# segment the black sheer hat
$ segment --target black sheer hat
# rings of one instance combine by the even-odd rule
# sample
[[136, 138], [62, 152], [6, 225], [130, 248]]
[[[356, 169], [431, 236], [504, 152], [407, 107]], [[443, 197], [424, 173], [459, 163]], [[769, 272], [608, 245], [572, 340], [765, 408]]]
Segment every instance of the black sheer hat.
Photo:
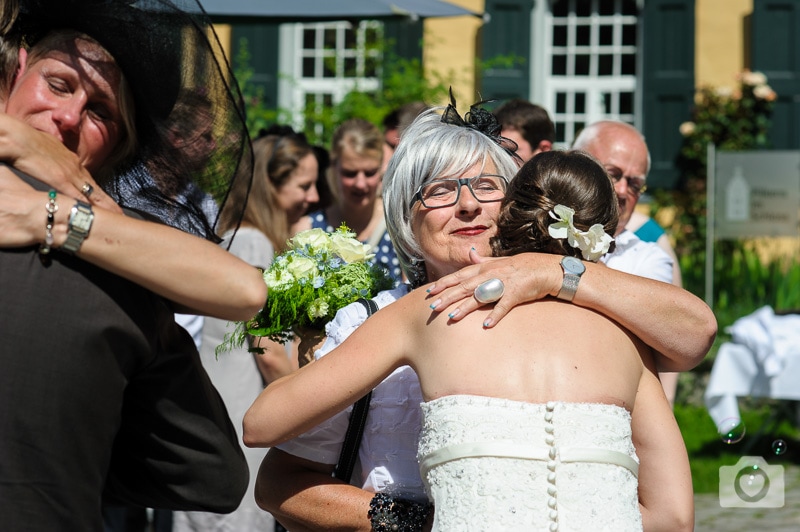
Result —
[[244, 206], [226, 205], [229, 190], [236, 179], [252, 180], [252, 149], [245, 122], [245, 107], [234, 75], [208, 17], [198, 0], [20, 0], [20, 11], [15, 30], [28, 48], [51, 31], [63, 29], [75, 30], [93, 38], [113, 56], [131, 89], [135, 105], [135, 122], [139, 147], [135, 159], [127, 161], [115, 169], [115, 178], [100, 184], [122, 205], [146, 212], [175, 227], [218, 241], [214, 228], [219, 212], [224, 208], [244, 210]]

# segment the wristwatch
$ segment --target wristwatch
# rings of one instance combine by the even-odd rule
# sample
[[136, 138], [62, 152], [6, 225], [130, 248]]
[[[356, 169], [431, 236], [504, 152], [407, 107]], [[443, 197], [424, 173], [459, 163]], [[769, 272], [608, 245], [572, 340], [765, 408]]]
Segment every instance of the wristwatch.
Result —
[[68, 225], [67, 238], [61, 249], [73, 253], [77, 252], [84, 240], [88, 237], [94, 218], [94, 214], [90, 204], [78, 200], [71, 210]]
[[561, 264], [564, 274], [562, 286], [556, 297], [566, 301], [572, 301], [578, 288], [581, 275], [586, 271], [585, 266], [581, 260], [575, 257], [570, 256], [566, 256], [561, 259]]

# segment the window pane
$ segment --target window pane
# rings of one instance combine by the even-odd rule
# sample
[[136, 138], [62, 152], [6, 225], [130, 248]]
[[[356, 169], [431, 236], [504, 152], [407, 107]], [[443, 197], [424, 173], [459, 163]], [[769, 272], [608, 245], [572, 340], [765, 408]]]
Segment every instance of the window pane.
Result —
[[369, 56], [365, 58], [364, 72], [363, 75], [365, 77], [377, 77], [379, 73], [380, 62], [378, 57], [373, 56]]
[[599, 29], [599, 45], [604, 46], [609, 46], [613, 45], [613, 26], [607, 25], [602, 25]]
[[614, 15], [614, 6], [615, 0], [599, 0], [599, 7], [598, 11], [600, 15]]
[[634, 94], [631, 92], [621, 92], [619, 96], [620, 104], [620, 114], [633, 114], [634, 111], [633, 106], [633, 98]]
[[312, 58], [306, 57], [308, 58], [303, 58], [302, 65], [302, 77], [309, 78], [314, 77], [315, 73], [314, 67], [315, 61], [313, 57]]
[[604, 113], [609, 114], [612, 112], [612, 94], [607, 92], [606, 92], [602, 94], [604, 108], [603, 111]]
[[553, 29], [553, 46], [567, 46], [567, 27], [563, 25], [556, 25]]
[[577, 114], [582, 114], [586, 112], [586, 94], [581, 92], [576, 92], [574, 95], [574, 105], [575, 107], [574, 112]]
[[598, 76], [609, 76], [613, 75], [613, 55], [607, 54], [602, 54], [598, 56]]
[[587, 17], [591, 15], [591, 0], [576, 0], [575, 14], [580, 17]]
[[329, 50], [336, 50], [336, 29], [324, 29], [324, 37], [323, 48]]
[[563, 76], [567, 74], [567, 69], [566, 67], [567, 63], [567, 59], [566, 55], [554, 55], [552, 58], [552, 75], [557, 76]]
[[575, 70], [574, 75], [579, 76], [588, 76], [590, 72], [590, 55], [586, 54], [577, 54], [575, 57]]
[[323, 69], [322, 78], [331, 78], [336, 77], [336, 59], [332, 57], [328, 57], [323, 59]]
[[622, 0], [622, 14], [625, 15], [634, 15], [634, 16], [638, 15], [637, 0]]
[[624, 54], [621, 56], [622, 62], [622, 75], [636, 75], [636, 58], [635, 54]]
[[573, 140], [585, 127], [585, 122], [581, 121], [579, 121], [574, 123], [574, 133]]
[[622, 44], [628, 46], [634, 46], [638, 43], [636, 43], [637, 28], [635, 24], [625, 25], [622, 28]]
[[567, 0], [558, 0], [553, 3], [552, 10], [553, 16], [558, 17], [566, 17], [569, 13], [569, 8]]
[[565, 127], [563, 123], [559, 122], [558, 121], [555, 125], [556, 135], [556, 142], [564, 142], [565, 140]]
[[357, 48], [357, 35], [356, 30], [352, 29], [353, 28], [349, 28], [344, 31], [344, 45], [345, 49], [352, 50]]
[[350, 78], [357, 77], [357, 63], [355, 58], [351, 57], [344, 58], [344, 76]]
[[588, 25], [577, 25], [576, 28], [576, 45], [581, 46], [589, 46], [591, 43], [591, 27]]
[[562, 92], [556, 93], [556, 113], [562, 114], [566, 112], [566, 108], [567, 94]]
[[315, 30], [311, 29], [303, 29], [303, 48], [308, 50], [315, 49], [315, 38], [316, 34]]

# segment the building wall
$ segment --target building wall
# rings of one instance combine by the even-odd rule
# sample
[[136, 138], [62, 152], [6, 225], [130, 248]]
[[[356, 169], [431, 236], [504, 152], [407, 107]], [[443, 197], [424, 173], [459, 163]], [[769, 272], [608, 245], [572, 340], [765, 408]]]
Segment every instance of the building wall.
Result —
[[[430, 80], [444, 79], [453, 89], [457, 101], [465, 104], [477, 101], [475, 74], [475, 62], [478, 55], [479, 31], [483, 21], [479, 18], [472, 16], [464, 16], [424, 20], [423, 64], [426, 78]], [[449, 2], [479, 13], [484, 11], [484, 0], [448, 0]], [[435, 102], [443, 104], [447, 102]]]
[[736, 83], [734, 76], [748, 65], [745, 51], [748, 47], [746, 41], [745, 26], [750, 24], [748, 18], [753, 9], [753, 0], [696, 0], [696, 37], [695, 60], [695, 79], [698, 86], [706, 85], [734, 87]]

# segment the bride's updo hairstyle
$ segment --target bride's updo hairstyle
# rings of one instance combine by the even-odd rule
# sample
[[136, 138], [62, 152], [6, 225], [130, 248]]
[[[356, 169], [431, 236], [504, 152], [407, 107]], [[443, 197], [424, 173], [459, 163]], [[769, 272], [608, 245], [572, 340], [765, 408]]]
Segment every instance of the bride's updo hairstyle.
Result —
[[[618, 200], [611, 180], [602, 166], [588, 153], [576, 150], [564, 151], [551, 151], [539, 153], [525, 164], [510, 182], [498, 220], [498, 235], [490, 239], [494, 256], [505, 256], [525, 252], [541, 252], [582, 258], [580, 249], [571, 247], [566, 239], [556, 239], [550, 236], [547, 228], [558, 221], [549, 215], [556, 205], [563, 205], [575, 211], [573, 221], [576, 228], [585, 232], [590, 226], [600, 223], [608, 235], [615, 235], [618, 221]], [[613, 242], [609, 251], [615, 250]]]

